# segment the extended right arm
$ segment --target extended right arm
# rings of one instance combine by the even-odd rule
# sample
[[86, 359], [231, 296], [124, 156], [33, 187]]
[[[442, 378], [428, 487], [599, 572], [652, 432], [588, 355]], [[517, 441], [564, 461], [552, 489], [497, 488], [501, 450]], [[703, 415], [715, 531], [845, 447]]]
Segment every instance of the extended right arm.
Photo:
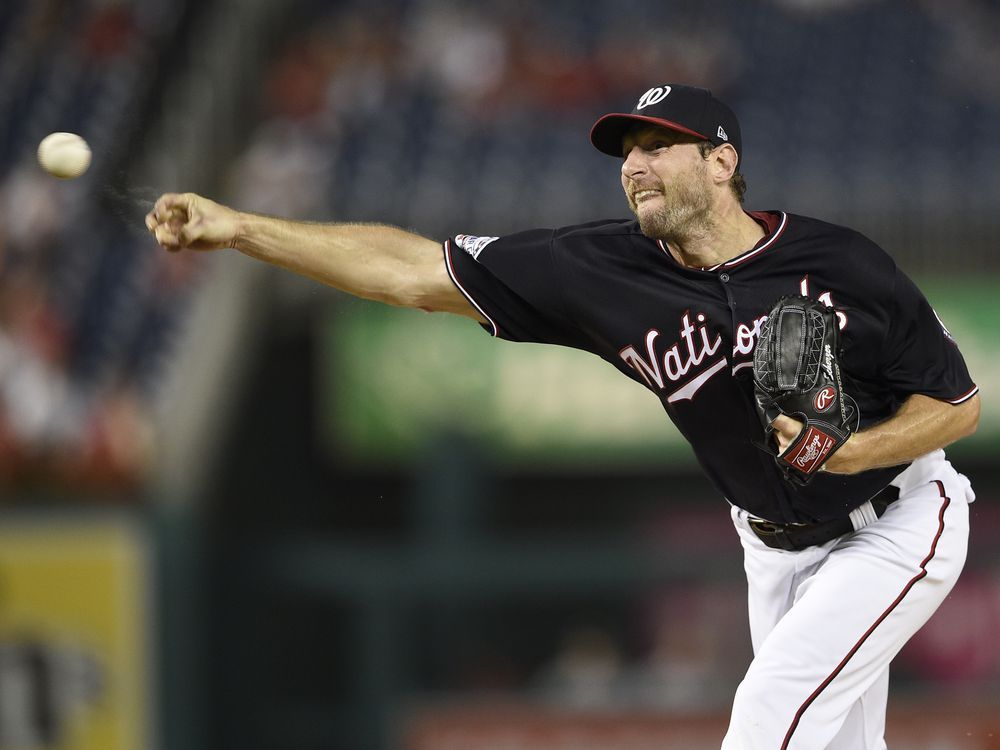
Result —
[[146, 226], [166, 250], [208, 250], [230, 247], [252, 257], [311, 278], [351, 294], [393, 305], [453, 313], [485, 322], [449, 279], [440, 243], [388, 225], [337, 223], [331, 224], [302, 222], [239, 212], [192, 193], [162, 195], [146, 218]]

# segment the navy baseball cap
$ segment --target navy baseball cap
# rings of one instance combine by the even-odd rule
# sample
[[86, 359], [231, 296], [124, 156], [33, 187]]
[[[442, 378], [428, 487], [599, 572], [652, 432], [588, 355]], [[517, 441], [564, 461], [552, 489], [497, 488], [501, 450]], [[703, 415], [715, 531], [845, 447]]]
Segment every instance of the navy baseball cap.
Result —
[[678, 84], [666, 84], [648, 89], [639, 99], [631, 113], [610, 113], [600, 117], [591, 129], [590, 140], [597, 149], [612, 156], [621, 157], [623, 136], [637, 123], [646, 123], [656, 125], [709, 141], [717, 146], [727, 143], [732, 144], [742, 162], [742, 147], [739, 123], [735, 114], [726, 104], [715, 98], [708, 89]]

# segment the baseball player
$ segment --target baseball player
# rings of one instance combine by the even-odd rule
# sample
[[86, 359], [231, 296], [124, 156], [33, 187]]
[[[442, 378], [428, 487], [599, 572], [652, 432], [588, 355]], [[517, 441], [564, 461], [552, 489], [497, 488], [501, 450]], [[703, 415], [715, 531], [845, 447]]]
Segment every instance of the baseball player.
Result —
[[[971, 484], [947, 462], [942, 448], [977, 429], [979, 393], [956, 345], [916, 286], [875, 243], [853, 230], [780, 211], [744, 211], [740, 126], [733, 111], [703, 88], [674, 84], [654, 86], [640, 96], [631, 112], [603, 115], [589, 134], [595, 147], [621, 161], [621, 184], [636, 219], [599, 221], [557, 229], [537, 229], [499, 237], [458, 234], [441, 243], [387, 225], [311, 224], [240, 213], [193, 194], [165, 194], [147, 217], [147, 227], [166, 250], [231, 248], [371, 300], [470, 317], [495, 337], [568, 346], [593, 352], [654, 393], [730, 507], [744, 549], [754, 659], [736, 693], [723, 749], [883, 749], [889, 662], [945, 599], [964, 566]], [[824, 333], [811, 360], [828, 384], [791, 411], [767, 387], [767, 366], [803, 378], [811, 321]], [[763, 336], [776, 359], [769, 365], [754, 353]], [[793, 309], [774, 314], [776, 299], [792, 297]], [[857, 410], [839, 408], [852, 397]]]

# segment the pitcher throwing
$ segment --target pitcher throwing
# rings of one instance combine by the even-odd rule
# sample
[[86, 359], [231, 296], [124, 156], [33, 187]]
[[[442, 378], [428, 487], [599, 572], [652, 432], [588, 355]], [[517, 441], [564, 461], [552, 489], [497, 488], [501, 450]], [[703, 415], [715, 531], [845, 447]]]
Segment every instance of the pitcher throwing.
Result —
[[[636, 219], [603, 220], [557, 229], [536, 229], [500, 237], [461, 233], [440, 243], [390, 226], [304, 223], [240, 213], [193, 194], [164, 194], [147, 218], [147, 227], [167, 250], [231, 248], [371, 300], [469, 316], [495, 337], [575, 347], [594, 353], [655, 394], [728, 505], [745, 554], [754, 660], [735, 694], [724, 750], [882, 749], [890, 662], [947, 596], [964, 566], [971, 484], [946, 461], [942, 448], [977, 429], [980, 398], [958, 348], [920, 291], [880, 247], [856, 231], [783, 211], [744, 211], [741, 131], [734, 112], [705, 89], [673, 84], [653, 86], [639, 96], [633, 111], [598, 118], [589, 136], [596, 148], [621, 161], [621, 184]], [[799, 300], [791, 313], [775, 306], [784, 296]]]

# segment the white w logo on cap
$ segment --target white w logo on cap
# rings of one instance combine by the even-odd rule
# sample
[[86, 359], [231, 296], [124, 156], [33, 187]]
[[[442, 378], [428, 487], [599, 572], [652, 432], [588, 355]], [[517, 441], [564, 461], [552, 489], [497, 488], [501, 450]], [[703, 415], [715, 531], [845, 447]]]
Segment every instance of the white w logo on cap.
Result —
[[660, 87], [653, 87], [644, 93], [636, 105], [636, 110], [640, 110], [644, 108], [658, 103], [664, 99], [671, 91], [671, 87], [668, 85]]

